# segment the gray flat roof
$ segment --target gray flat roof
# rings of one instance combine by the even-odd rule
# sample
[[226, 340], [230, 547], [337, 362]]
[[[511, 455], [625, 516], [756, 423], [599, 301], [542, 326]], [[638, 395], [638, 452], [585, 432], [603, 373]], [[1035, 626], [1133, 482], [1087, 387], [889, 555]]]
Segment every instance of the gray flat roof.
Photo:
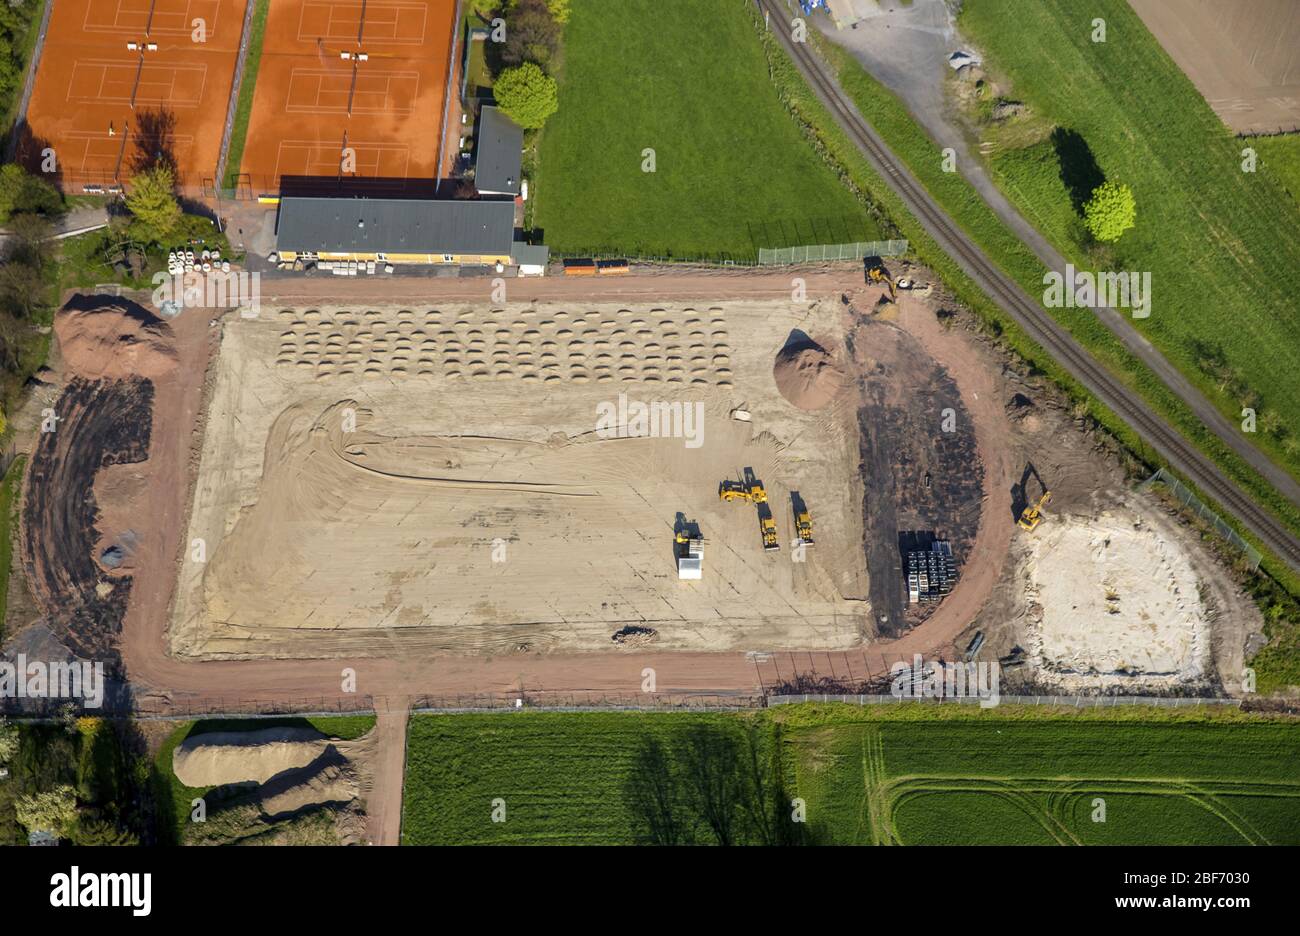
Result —
[[507, 201], [380, 199], [368, 198], [284, 197], [280, 202], [277, 229], [277, 248], [284, 251], [509, 255], [514, 233], [514, 203]]
[[475, 186], [481, 193], [519, 195], [522, 162], [523, 130], [494, 106], [484, 104], [481, 108], [477, 128], [477, 149], [475, 167]]
[[549, 260], [549, 248], [543, 245], [532, 245], [521, 242], [513, 244], [512, 255], [513, 262], [518, 265], [528, 265], [545, 266]]

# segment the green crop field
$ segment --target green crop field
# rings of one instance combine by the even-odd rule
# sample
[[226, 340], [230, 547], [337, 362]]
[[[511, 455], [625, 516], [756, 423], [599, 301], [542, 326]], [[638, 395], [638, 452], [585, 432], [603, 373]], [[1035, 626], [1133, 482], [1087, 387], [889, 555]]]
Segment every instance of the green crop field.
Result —
[[[709, 775], [714, 782], [697, 785], [721, 790], [716, 767], [730, 762], [734, 785], [725, 807], [734, 817], [733, 842], [770, 841], [757, 816], [777, 817], [789, 829], [792, 801], [803, 800], [807, 820], [785, 840], [813, 843], [1300, 844], [1300, 723], [1257, 719], [1231, 711], [1189, 716], [1155, 710], [1065, 714], [1007, 707], [987, 712], [955, 706], [912, 705], [863, 710], [840, 706], [795, 706], [742, 714], [600, 713], [524, 713], [413, 716], [409, 733], [403, 832], [407, 844], [601, 844], [661, 841], [643, 808], [656, 794], [687, 831], [679, 841], [715, 841], [693, 798], [693, 778]], [[731, 751], [710, 766], [693, 758], [693, 739]]]
[[1252, 147], [1258, 152], [1262, 166], [1277, 175], [1300, 209], [1300, 133], [1292, 133], [1268, 137], [1258, 137], [1243, 141], [1243, 145]]
[[[1003, 152], [992, 159], [994, 172], [1011, 198], [1080, 267], [1151, 272], [1154, 298], [1151, 316], [1134, 323], [1236, 423], [1244, 406], [1253, 406], [1268, 423], [1256, 436], [1263, 448], [1300, 475], [1300, 343], [1294, 339], [1300, 323], [1300, 212], [1266, 153], [1258, 172], [1242, 171], [1244, 142], [1231, 134], [1123, 0], [1099, 0], [1086, 6], [1065, 0], [973, 0], [963, 6], [959, 27], [984, 52], [994, 78], [1009, 78], [1005, 93], [1030, 104], [1037, 118], [1057, 127], [1056, 137], [1034, 145], [1028, 152]], [[1100, 179], [1128, 183], [1137, 198], [1138, 224], [1110, 248], [1096, 249], [1085, 241], [1082, 227], [1072, 222], [1075, 206]], [[1106, 41], [1092, 42], [1093, 19], [1105, 19]]]
[[[802, 134], [771, 83], [763, 50], [745, 5], [719, 0], [620, 0], [617, 15], [609, 15], [600, 0], [574, 0], [572, 17], [565, 30], [558, 110], [541, 133], [534, 223], [544, 231], [546, 243], [560, 253], [622, 253], [659, 256], [754, 259], [756, 247], [878, 239], [881, 230]], [[644, 150], [654, 149], [655, 172], [643, 172]]]

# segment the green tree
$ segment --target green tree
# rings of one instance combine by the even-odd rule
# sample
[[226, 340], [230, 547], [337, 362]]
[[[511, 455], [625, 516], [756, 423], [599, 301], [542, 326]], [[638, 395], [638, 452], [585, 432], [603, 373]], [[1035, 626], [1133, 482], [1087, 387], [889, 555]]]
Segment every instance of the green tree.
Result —
[[518, 67], [507, 69], [497, 78], [493, 91], [497, 104], [505, 114], [525, 129], [537, 129], [543, 126], [548, 118], [558, 110], [558, 94], [556, 81], [544, 73], [539, 66], [531, 62], [526, 62]]
[[[544, 4], [552, 18], [558, 23], [562, 24], [567, 22], [571, 14], [570, 4], [572, 0], [544, 0]], [[507, 12], [512, 12], [518, 7], [528, 2], [528, 0], [509, 0], [506, 8]]]
[[127, 208], [133, 216], [132, 235], [145, 243], [162, 244], [180, 224], [182, 212], [174, 191], [175, 183], [172, 171], [164, 164], [138, 173], [131, 181], [126, 199]]
[[501, 52], [501, 61], [507, 66], [514, 67], [529, 61], [547, 69], [559, 48], [561, 30], [544, 0], [518, 0], [507, 19], [506, 41]]
[[0, 717], [0, 765], [8, 763], [17, 753], [20, 744], [20, 740], [17, 728], [11, 725], [4, 719]]
[[1115, 242], [1130, 228], [1134, 226], [1136, 218], [1136, 205], [1134, 196], [1128, 185], [1122, 183], [1106, 182], [1096, 188], [1083, 207], [1085, 226], [1096, 240], [1102, 242]]
[[21, 166], [14, 164], [0, 165], [0, 222], [7, 222], [13, 214], [25, 213], [52, 216], [62, 213], [64, 206], [62, 196], [55, 187], [43, 179], [30, 174]]
[[14, 803], [17, 822], [29, 831], [47, 831], [63, 837], [77, 817], [76, 801], [73, 789], [66, 785], [60, 785], [49, 791], [24, 795], [17, 798]]

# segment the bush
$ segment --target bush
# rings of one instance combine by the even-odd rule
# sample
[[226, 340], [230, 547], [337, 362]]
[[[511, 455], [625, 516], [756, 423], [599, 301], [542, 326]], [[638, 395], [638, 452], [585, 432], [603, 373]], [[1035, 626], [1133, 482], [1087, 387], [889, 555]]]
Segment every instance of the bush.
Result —
[[[567, 22], [571, 14], [570, 5], [570, 0], [536, 0], [544, 5], [555, 22], [562, 24]], [[509, 0], [506, 9], [508, 13], [514, 11], [530, 2], [530, 0]]]
[[519, 0], [507, 17], [506, 41], [501, 53], [501, 61], [508, 66], [515, 67], [527, 62], [533, 62], [544, 68], [548, 68], [560, 45], [561, 28], [554, 19], [545, 0]]
[[44, 180], [27, 172], [23, 167], [15, 164], [0, 165], [0, 223], [7, 222], [12, 215], [23, 213], [52, 216], [62, 213], [64, 206], [62, 196], [56, 188]]
[[1106, 182], [1096, 188], [1084, 206], [1084, 224], [1096, 240], [1104, 243], [1118, 241], [1124, 232], [1135, 225], [1136, 211], [1135, 199], [1131, 190], [1126, 184]]
[[518, 67], [505, 70], [497, 79], [493, 89], [494, 96], [498, 105], [502, 111], [524, 129], [539, 129], [558, 109], [558, 94], [556, 82], [534, 63], [527, 62]]

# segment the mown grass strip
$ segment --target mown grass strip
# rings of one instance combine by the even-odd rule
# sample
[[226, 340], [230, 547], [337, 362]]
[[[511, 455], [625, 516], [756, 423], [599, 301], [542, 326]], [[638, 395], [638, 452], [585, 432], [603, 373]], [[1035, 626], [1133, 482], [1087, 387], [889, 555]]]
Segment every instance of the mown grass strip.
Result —
[[251, 33], [227, 157], [225, 174], [221, 184], [226, 189], [235, 189], [239, 175], [260, 64], [266, 22], [269, 11], [270, 0], [255, 0], [256, 4], [251, 24]]
[[7, 611], [7, 602], [10, 572], [13, 560], [13, 541], [18, 529], [22, 483], [27, 459], [25, 455], [18, 455], [9, 467], [0, 490], [0, 641], [4, 636], [4, 623]]

